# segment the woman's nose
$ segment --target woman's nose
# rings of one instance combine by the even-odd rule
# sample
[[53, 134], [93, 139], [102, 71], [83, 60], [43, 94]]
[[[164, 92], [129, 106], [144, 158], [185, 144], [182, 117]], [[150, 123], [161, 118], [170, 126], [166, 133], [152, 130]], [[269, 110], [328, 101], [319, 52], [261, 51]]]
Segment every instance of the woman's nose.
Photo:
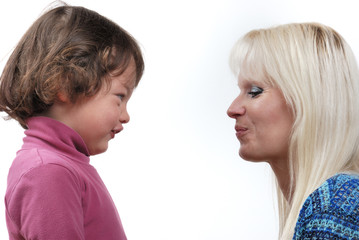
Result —
[[240, 100], [240, 96], [236, 97], [238, 98], [235, 98], [230, 106], [227, 111], [227, 115], [231, 118], [235, 118], [239, 116], [241, 116], [245, 114], [246, 110], [244, 106]]

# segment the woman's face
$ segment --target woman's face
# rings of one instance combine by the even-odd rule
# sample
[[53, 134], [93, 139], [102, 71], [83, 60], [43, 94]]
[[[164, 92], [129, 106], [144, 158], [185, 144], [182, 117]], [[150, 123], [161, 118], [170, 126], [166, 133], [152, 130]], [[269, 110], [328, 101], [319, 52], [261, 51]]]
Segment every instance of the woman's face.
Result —
[[235, 127], [236, 135], [241, 144], [239, 154], [243, 159], [256, 162], [265, 161], [271, 164], [276, 163], [281, 160], [288, 158], [289, 138], [293, 124], [293, 118], [291, 109], [287, 104], [280, 90], [267, 84], [262, 81], [257, 82], [252, 80], [246, 79], [240, 75], [238, 81], [238, 85], [240, 89], [240, 94], [231, 104], [227, 112], [228, 116], [236, 120]]

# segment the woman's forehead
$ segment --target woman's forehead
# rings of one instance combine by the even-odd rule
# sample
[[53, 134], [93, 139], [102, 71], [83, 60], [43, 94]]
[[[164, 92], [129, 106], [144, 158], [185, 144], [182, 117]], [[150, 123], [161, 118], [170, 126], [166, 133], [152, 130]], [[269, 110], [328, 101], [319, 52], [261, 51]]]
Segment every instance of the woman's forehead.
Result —
[[251, 63], [245, 62], [247, 63], [242, 63], [240, 68], [239, 70], [238, 79], [255, 82], [261, 82], [261, 83], [265, 82], [269, 83], [269, 77], [264, 68], [260, 63]]

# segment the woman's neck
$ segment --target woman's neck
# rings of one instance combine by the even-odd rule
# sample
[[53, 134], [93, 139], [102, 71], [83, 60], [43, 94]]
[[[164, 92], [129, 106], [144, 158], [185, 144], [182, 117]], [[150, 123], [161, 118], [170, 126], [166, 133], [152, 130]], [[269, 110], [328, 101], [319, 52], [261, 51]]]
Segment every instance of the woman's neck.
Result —
[[284, 159], [278, 160], [277, 158], [277, 160], [273, 162], [269, 162], [270, 165], [276, 177], [279, 187], [287, 201], [291, 202], [290, 201], [291, 197], [294, 190], [293, 187], [295, 186], [291, 186], [291, 179], [290, 172], [288, 164], [288, 159]]

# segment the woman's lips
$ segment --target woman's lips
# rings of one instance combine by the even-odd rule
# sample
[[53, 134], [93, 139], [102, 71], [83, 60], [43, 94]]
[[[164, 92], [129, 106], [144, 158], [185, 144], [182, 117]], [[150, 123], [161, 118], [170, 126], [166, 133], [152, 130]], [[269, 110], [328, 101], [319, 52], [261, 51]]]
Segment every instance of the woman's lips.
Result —
[[241, 138], [242, 137], [248, 132], [248, 128], [239, 126], [236, 126], [235, 129], [237, 138]]

